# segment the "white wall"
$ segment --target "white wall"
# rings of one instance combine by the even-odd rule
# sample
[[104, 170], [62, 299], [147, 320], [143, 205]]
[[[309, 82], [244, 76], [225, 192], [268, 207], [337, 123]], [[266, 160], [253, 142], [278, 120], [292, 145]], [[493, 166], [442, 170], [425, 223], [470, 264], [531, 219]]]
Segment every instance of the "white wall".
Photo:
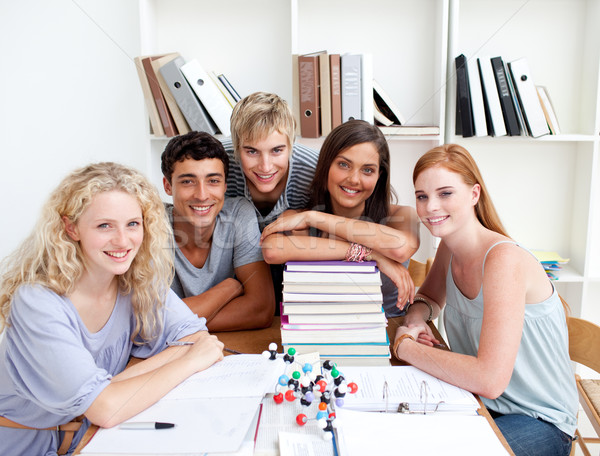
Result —
[[70, 170], [91, 162], [112, 160], [132, 166], [146, 173], [147, 129], [143, 98], [132, 58], [139, 55], [140, 43], [138, 2], [133, 0], [3, 0], [0, 4], [0, 148], [0, 210], [2, 217], [0, 228], [0, 259], [9, 254], [30, 231], [48, 194]]

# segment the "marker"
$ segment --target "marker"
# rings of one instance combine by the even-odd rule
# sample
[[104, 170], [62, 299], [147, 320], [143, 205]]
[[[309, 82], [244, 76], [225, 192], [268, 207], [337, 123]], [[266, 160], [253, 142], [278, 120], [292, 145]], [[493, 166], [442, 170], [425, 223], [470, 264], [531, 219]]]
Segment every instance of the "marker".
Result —
[[129, 430], [142, 430], [167, 429], [172, 428], [176, 425], [172, 423], [160, 422], [125, 422], [120, 425], [118, 429]]

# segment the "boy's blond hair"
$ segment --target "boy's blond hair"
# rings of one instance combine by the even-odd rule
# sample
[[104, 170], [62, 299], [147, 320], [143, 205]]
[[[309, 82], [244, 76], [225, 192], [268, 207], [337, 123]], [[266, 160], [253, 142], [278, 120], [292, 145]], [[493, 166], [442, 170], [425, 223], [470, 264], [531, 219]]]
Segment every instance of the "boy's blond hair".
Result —
[[255, 92], [239, 101], [234, 108], [231, 118], [231, 137], [233, 145], [235, 159], [239, 161], [242, 147], [244, 142], [256, 143], [276, 131], [286, 136], [289, 142], [288, 146], [291, 154], [295, 138], [296, 123], [291, 110], [287, 102], [277, 95], [264, 92]]

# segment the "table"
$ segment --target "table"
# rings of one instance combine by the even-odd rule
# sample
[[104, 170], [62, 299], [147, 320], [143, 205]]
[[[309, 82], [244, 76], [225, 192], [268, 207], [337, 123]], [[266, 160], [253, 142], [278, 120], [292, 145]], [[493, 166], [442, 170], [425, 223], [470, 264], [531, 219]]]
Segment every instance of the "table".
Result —
[[[273, 321], [270, 327], [262, 329], [214, 333], [224, 344], [226, 348], [243, 353], [254, 354], [259, 354], [268, 349], [270, 343], [275, 342], [281, 351], [280, 317], [274, 317]], [[479, 414], [485, 417], [499, 439], [510, 455], [514, 454], [489, 413], [487, 409], [483, 404], [480, 398], [476, 396], [480, 405]], [[402, 323], [402, 317], [389, 318], [387, 330], [390, 341], [393, 343], [396, 330]], [[75, 455], [79, 454], [80, 450], [87, 444], [98, 428], [92, 424], [75, 450]], [[430, 326], [434, 334], [438, 340], [444, 341], [434, 324], [430, 322]], [[402, 362], [392, 356], [391, 365], [402, 365]], [[447, 346], [440, 349], [448, 349]], [[231, 356], [230, 352], [225, 354]]]

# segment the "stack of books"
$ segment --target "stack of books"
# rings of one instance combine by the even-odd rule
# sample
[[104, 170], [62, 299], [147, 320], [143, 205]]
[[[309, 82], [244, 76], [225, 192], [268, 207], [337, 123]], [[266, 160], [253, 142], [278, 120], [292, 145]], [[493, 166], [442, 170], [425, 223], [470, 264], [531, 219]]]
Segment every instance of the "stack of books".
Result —
[[283, 278], [283, 300], [281, 312], [281, 338], [285, 351], [289, 347], [294, 347], [298, 354], [318, 352], [322, 359], [327, 359], [341, 366], [358, 365], [389, 365], [390, 355], [387, 322], [382, 306], [381, 277], [375, 262], [316, 261], [318, 262], [286, 262]]
[[551, 280], [558, 280], [558, 274], [561, 269], [569, 262], [569, 259], [563, 257], [556, 252], [546, 251], [532, 250], [532, 252], [540, 262], [544, 268], [546, 273]]

